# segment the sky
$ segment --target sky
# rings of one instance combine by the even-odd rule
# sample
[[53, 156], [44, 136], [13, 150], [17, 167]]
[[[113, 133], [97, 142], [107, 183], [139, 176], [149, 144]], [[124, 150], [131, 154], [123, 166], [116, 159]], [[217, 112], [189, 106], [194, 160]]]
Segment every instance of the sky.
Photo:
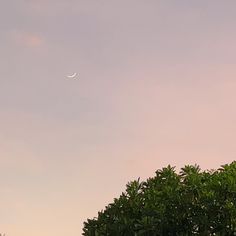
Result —
[[[236, 111], [235, 106], [236, 92], [236, 29], [236, 1], [206, 0], [191, 1], [187, 0], [95, 0], [6, 0], [1, 3], [0, 16], [0, 172], [0, 231], [8, 236], [46, 236], [81, 235], [84, 220], [93, 217], [124, 190], [127, 182], [141, 177], [142, 180], [155, 175], [155, 171], [169, 164], [179, 169], [187, 164], [199, 164], [202, 169], [215, 169], [236, 159]], [[79, 74], [76, 80], [65, 77], [75, 72]]]

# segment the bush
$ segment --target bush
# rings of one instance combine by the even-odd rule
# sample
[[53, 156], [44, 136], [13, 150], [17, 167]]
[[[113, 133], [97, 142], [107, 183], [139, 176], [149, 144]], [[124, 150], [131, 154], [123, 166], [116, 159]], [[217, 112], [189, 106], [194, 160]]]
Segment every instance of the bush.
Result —
[[155, 177], [148, 179], [142, 183], [139, 179], [128, 183], [125, 190], [119, 198], [115, 198], [114, 202], [105, 207], [104, 211], [98, 212], [98, 217], [84, 221], [83, 236], [92, 236], [109, 235], [113, 236], [132, 235], [136, 236], [183, 235], [236, 235], [236, 162], [223, 166], [219, 170], [201, 171], [198, 165], [188, 165], [181, 169], [179, 174], [175, 173], [175, 168], [170, 166], [156, 171]]

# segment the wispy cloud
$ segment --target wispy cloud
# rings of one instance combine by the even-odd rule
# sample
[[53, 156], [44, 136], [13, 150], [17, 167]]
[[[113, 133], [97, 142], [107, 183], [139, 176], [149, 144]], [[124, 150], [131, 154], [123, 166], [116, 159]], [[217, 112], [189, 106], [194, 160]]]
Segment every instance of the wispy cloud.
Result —
[[11, 33], [10, 31], [10, 36], [14, 43], [15, 43], [28, 47], [33, 48], [37, 48], [43, 45], [44, 41], [44, 40], [41, 36], [36, 33], [32, 32], [20, 31], [12, 31]]

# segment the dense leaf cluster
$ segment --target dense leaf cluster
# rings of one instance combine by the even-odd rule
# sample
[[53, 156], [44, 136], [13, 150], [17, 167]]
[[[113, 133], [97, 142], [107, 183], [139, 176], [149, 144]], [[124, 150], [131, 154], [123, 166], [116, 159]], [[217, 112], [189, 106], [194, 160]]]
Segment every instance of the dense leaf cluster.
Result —
[[83, 235], [88, 236], [103, 236], [107, 235], [116, 236], [129, 235], [133, 236], [186, 235], [236, 235], [236, 162], [223, 166], [217, 170], [203, 171], [196, 165], [187, 165], [177, 174], [174, 167], [169, 166], [157, 171], [155, 177], [147, 179], [144, 183], [139, 180], [128, 183], [126, 191], [122, 193], [120, 197], [106, 207], [104, 211], [98, 212], [98, 217], [84, 221]]

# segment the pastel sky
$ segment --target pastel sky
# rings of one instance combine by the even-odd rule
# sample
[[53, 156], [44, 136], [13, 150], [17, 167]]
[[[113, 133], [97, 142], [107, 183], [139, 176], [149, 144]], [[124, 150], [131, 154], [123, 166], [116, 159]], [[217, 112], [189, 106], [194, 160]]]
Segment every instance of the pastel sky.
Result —
[[[169, 164], [178, 168], [186, 164], [199, 164], [202, 169], [218, 168], [223, 164], [232, 162], [236, 157], [236, 111], [235, 107], [236, 95], [236, 0], [206, 0], [81, 0], [6, 0], [1, 3], [0, 14], [0, 194], [0, 231], [8, 236], [76, 236], [82, 233], [83, 221], [94, 216], [124, 190], [126, 182], [139, 178], [144, 179], [154, 175], [155, 171]], [[67, 79], [66, 75], [79, 72], [79, 80]]]

